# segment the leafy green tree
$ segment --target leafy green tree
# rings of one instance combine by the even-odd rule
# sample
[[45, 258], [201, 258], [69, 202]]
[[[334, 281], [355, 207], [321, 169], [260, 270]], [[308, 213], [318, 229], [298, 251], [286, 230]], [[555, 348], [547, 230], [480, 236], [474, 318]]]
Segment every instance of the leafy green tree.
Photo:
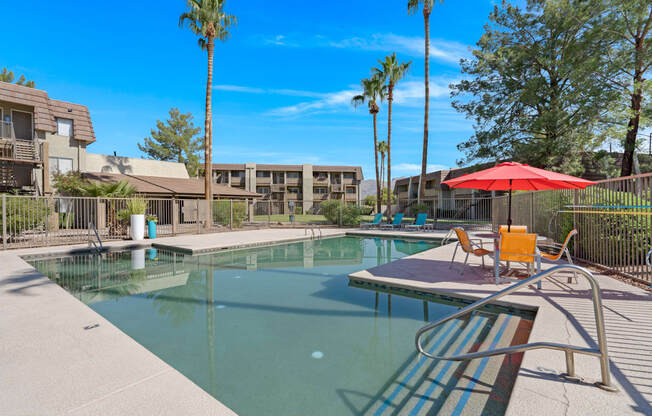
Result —
[[[362, 94], [357, 95], [352, 98], [352, 105], [356, 107], [367, 102], [369, 111], [373, 118], [374, 146], [375, 167], [377, 194], [377, 199], [379, 199], [381, 192], [381, 182], [382, 174], [379, 173], [378, 149], [377, 126], [377, 115], [379, 111], [378, 103], [384, 101], [387, 91], [387, 87], [381, 78], [375, 75], [361, 81], [361, 85], [363, 90]], [[380, 213], [380, 202], [378, 201], [377, 208]]]
[[607, 88], [599, 81], [599, 69], [605, 65], [603, 53], [608, 41], [584, 30], [584, 22], [575, 16], [589, 16], [591, 6], [581, 1], [573, 2], [576, 11], [575, 15], [561, 12], [558, 2], [529, 1], [525, 10], [507, 3], [495, 7], [490, 16], [490, 20], [473, 53], [473, 59], [462, 61], [462, 72], [470, 77], [452, 86], [453, 107], [474, 121], [475, 134], [457, 147], [466, 154], [463, 163], [480, 160], [516, 159], [539, 167], [564, 171], [578, 174], [582, 172], [581, 155], [600, 146], [605, 136], [603, 121], [609, 109], [604, 105], [614, 99], [616, 93], [613, 88]]
[[[224, 12], [225, 0], [187, 0], [188, 10], [179, 17], [179, 27], [186, 25], [192, 32], [199, 37], [198, 42], [200, 48], [207, 51], [208, 59], [208, 66], [206, 92], [204, 153], [205, 165], [204, 169], [205, 185], [205, 200], [213, 200], [212, 189], [212, 115], [211, 101], [213, 69], [214, 39], [225, 41], [229, 38], [229, 28], [237, 23], [237, 18]], [[210, 226], [209, 220], [206, 226]]]
[[[399, 62], [395, 52], [391, 55], [386, 56], [384, 61], [379, 60], [380, 67], [374, 68], [374, 71], [382, 80], [387, 82], [388, 119], [387, 154], [387, 192], [391, 195], [391, 142], [392, 112], [393, 92], [397, 83], [407, 75], [411, 61], [403, 63]], [[387, 217], [391, 222], [391, 204], [387, 205]]]
[[[586, 22], [587, 29], [606, 39], [609, 46], [603, 50], [608, 62], [600, 71], [602, 86], [615, 88], [620, 92], [619, 99], [606, 103], [611, 110], [609, 120], [612, 124], [612, 133], [621, 139], [624, 149], [621, 176], [628, 176], [633, 173], [634, 155], [639, 131], [651, 125], [652, 105], [650, 97], [652, 96], [652, 83], [649, 78], [649, 72], [652, 67], [652, 3], [648, 0], [593, 0], [589, 3], [593, 11], [593, 17]], [[568, 7], [568, 11], [577, 17], [577, 13], [573, 7]], [[583, 20], [580, 15], [577, 20]]]
[[420, 199], [425, 192], [425, 179], [427, 167], [428, 136], [429, 98], [429, 49], [430, 27], [429, 19], [435, 0], [408, 0], [408, 14], [416, 13], [418, 10], [421, 3], [423, 4], [423, 11], [425, 31], [425, 89], [424, 131], [422, 157], [422, 165], [420, 177], [420, 187], [418, 195]]
[[[0, 74], [0, 81], [9, 83], [13, 83], [15, 78], [13, 71], [7, 70], [4, 66]], [[15, 82], [15, 84], [33, 88], [35, 87], [35, 82], [30, 80], [26, 80], [25, 76], [21, 74]]]
[[193, 117], [191, 113], [182, 114], [176, 107], [169, 110], [169, 119], [164, 122], [159, 120], [156, 123], [156, 129], [152, 129], [150, 133], [151, 137], [145, 138], [143, 144], [138, 144], [138, 149], [152, 159], [167, 161], [174, 161], [185, 164], [189, 174], [194, 177], [198, 174], [199, 162], [199, 158], [198, 153], [203, 146], [203, 141], [201, 137], [196, 137], [200, 131], [200, 127], [195, 127], [192, 121]]

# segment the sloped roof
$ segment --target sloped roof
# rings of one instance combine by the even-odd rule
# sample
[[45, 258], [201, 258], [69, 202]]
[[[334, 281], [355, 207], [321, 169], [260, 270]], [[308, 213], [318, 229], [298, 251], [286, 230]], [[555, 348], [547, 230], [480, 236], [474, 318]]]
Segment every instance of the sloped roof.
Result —
[[87, 107], [82, 105], [55, 100], [50, 99], [45, 91], [14, 84], [4, 82], [0, 82], [0, 101], [3, 101], [32, 107], [34, 112], [34, 129], [52, 133], [56, 133], [56, 117], [65, 118], [73, 120], [73, 137], [78, 140], [90, 143], [96, 141], [89, 112]]
[[[144, 194], [154, 195], [203, 197], [204, 193], [204, 179], [186, 178], [171, 178], [151, 176], [134, 175], [110, 173], [94, 172], [86, 172], [82, 174], [91, 181], [110, 182], [126, 181], [136, 188], [136, 192]], [[219, 184], [213, 184], [213, 192], [216, 197], [254, 198], [262, 195], [241, 189]]]

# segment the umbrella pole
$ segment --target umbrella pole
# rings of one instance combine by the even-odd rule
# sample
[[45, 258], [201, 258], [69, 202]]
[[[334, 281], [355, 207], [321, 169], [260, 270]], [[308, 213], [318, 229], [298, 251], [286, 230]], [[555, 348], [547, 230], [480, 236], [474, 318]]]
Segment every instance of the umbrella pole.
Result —
[[509, 187], [508, 208], [508, 222], [507, 220], [508, 228], [508, 232], [511, 232], [511, 228], [512, 220], [511, 216], [512, 206], [512, 179], [510, 179], [509, 183]]

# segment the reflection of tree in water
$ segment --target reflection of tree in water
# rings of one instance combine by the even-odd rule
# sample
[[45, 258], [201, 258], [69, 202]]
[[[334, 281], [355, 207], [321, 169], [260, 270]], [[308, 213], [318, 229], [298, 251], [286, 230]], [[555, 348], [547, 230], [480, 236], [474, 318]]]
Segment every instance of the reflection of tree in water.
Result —
[[153, 299], [153, 304], [159, 314], [170, 319], [174, 327], [179, 327], [184, 323], [192, 320], [194, 314], [198, 306], [206, 302], [205, 295], [205, 280], [201, 271], [191, 271], [185, 285], [173, 287], [153, 292], [148, 294], [146, 298]]

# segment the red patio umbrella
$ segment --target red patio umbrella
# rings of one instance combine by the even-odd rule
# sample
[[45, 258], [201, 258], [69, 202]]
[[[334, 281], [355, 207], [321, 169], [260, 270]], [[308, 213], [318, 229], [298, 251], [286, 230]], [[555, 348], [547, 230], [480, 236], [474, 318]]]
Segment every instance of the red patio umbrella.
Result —
[[490, 191], [494, 190], [509, 191], [508, 225], [511, 229], [511, 198], [512, 190], [540, 190], [563, 189], [583, 189], [595, 183], [587, 180], [538, 168], [515, 162], [504, 162], [490, 168], [441, 182], [452, 188], [478, 189]]

